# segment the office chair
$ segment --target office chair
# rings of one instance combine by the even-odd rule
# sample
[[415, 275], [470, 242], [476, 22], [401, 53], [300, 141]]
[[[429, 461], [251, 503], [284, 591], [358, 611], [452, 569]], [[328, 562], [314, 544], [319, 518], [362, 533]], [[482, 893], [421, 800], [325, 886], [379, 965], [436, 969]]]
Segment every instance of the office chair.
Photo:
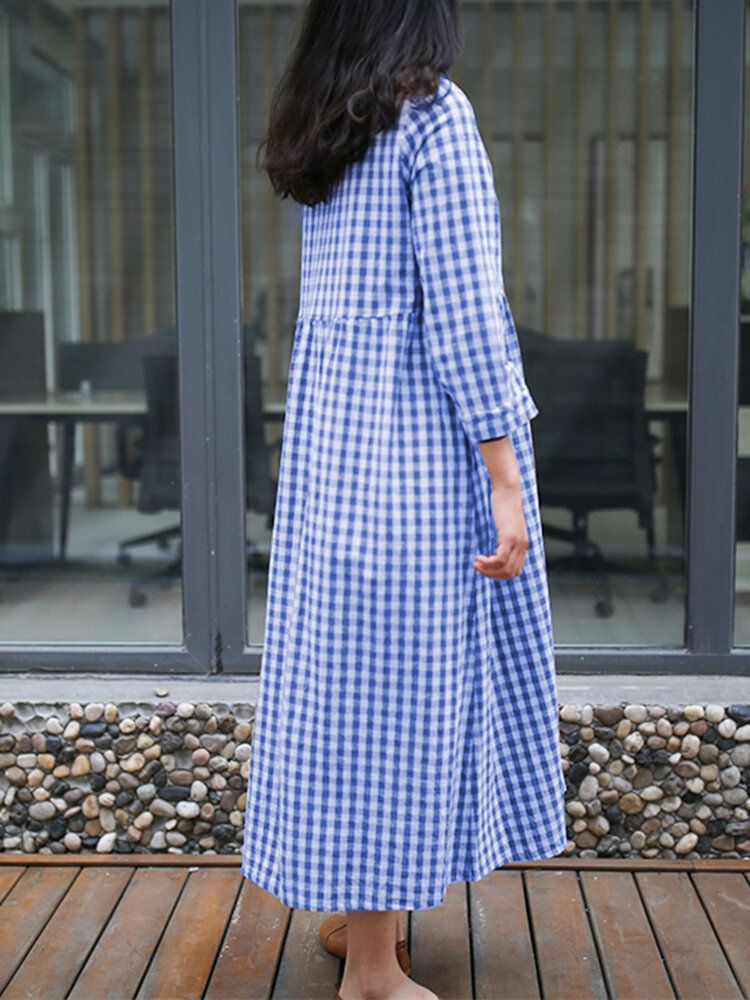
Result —
[[[271, 457], [280, 451], [281, 438], [269, 444], [266, 438], [264, 416], [260, 359], [246, 343], [244, 354], [244, 408], [246, 499], [247, 508], [266, 517], [266, 525], [269, 530], [273, 528], [276, 493], [276, 480], [270, 476]], [[268, 569], [269, 553], [248, 539], [247, 546], [248, 568], [265, 573]]]
[[[142, 359], [147, 408], [147, 417], [138, 452], [134, 458], [125, 452], [120, 453], [119, 467], [128, 478], [139, 480], [137, 508], [141, 513], [155, 513], [165, 509], [179, 509], [181, 504], [180, 475], [180, 450], [178, 417], [177, 358], [175, 354], [144, 354]], [[132, 560], [127, 549], [144, 544], [154, 543], [165, 549], [172, 538], [181, 538], [181, 525], [176, 525], [132, 537], [120, 543], [118, 561], [124, 566]], [[181, 551], [166, 567], [155, 574], [156, 578], [167, 578], [179, 575], [181, 567]], [[131, 586], [129, 602], [132, 607], [140, 607], [146, 603], [146, 596], [140, 585], [134, 582]], [[154, 574], [140, 580], [154, 579]]]
[[[544, 526], [547, 535], [573, 542], [573, 555], [548, 560], [548, 566], [570, 571], [594, 570], [600, 578], [603, 594], [595, 603], [596, 614], [608, 618], [613, 612], [613, 598], [607, 573], [616, 572], [657, 576], [658, 582], [650, 596], [653, 601], [664, 602], [668, 593], [665, 575], [657, 573], [654, 532], [654, 498], [656, 489], [655, 446], [660, 438], [648, 432], [644, 401], [647, 354], [625, 341], [563, 341], [537, 337], [523, 339], [524, 368], [529, 386], [540, 410], [533, 423], [534, 441], [540, 504], [569, 509], [572, 517], [572, 529]], [[649, 568], [642, 570], [626, 567], [604, 558], [599, 547], [588, 538], [588, 517], [594, 510], [633, 509], [646, 536]]]
[[[123, 452], [120, 462], [121, 471], [131, 478], [140, 479], [138, 509], [145, 513], [168, 509], [180, 509], [179, 434], [177, 403], [177, 358], [173, 355], [144, 356], [148, 417], [144, 436], [134, 457]], [[276, 483], [270, 474], [270, 457], [280, 446], [280, 441], [268, 444], [265, 433], [260, 366], [260, 360], [256, 354], [246, 349], [244, 353], [244, 429], [246, 441], [246, 503], [249, 508], [267, 517], [267, 526], [272, 528], [276, 494]], [[155, 543], [165, 549], [172, 538], [181, 536], [181, 525], [175, 525], [128, 539], [120, 545], [120, 562], [130, 562], [130, 555], [126, 550], [142, 544]], [[268, 554], [248, 539], [248, 568], [263, 571], [268, 569]], [[141, 586], [135, 584], [131, 587], [130, 606], [139, 607], [146, 603], [146, 596]], [[180, 553], [158, 577], [179, 574], [181, 565]]]

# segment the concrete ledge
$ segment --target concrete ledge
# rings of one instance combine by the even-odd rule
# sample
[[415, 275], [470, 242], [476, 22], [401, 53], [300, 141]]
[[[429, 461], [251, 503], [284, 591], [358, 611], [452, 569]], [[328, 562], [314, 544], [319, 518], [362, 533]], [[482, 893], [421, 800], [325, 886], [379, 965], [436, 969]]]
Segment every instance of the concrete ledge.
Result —
[[[205, 701], [214, 704], [256, 704], [259, 680], [257, 676], [214, 677], [170, 676], [161, 679], [152, 675], [96, 674], [46, 674], [0, 674], [0, 703], [5, 701], [52, 705], [76, 701], [81, 703], [102, 701], [123, 704], [152, 704], [155, 698], [166, 697], [174, 701], [196, 702]], [[750, 677], [717, 674], [707, 675], [558, 674], [557, 685], [560, 703], [595, 704], [626, 702], [679, 705], [714, 702], [724, 704], [750, 701]], [[156, 690], [167, 691], [166, 695], [155, 695]]]

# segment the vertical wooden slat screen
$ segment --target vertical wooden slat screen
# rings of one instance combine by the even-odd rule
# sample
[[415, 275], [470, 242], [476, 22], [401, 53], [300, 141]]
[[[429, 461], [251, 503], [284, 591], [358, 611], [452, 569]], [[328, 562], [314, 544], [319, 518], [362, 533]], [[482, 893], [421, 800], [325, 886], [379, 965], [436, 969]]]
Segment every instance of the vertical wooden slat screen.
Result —
[[[280, 318], [279, 301], [281, 266], [280, 268], [278, 231], [279, 219], [278, 201], [269, 182], [265, 184], [266, 196], [266, 333], [268, 387], [272, 392], [278, 389], [282, 381], [280, 350]], [[266, 99], [263, 106], [268, 107], [268, 99], [276, 81], [276, 10], [268, 5], [263, 12], [264, 66], [264, 87]]]
[[[109, 268], [107, 277], [110, 297], [109, 330], [105, 332], [105, 339], [115, 343], [125, 340], [124, 236], [122, 194], [122, 92], [121, 88], [122, 38], [121, 11], [115, 8], [106, 11], [106, 107], [107, 111], [106, 134], [107, 164], [107, 196]], [[118, 497], [120, 505], [127, 506], [132, 502], [132, 483], [118, 474]]]
[[92, 262], [92, 223], [90, 210], [91, 172], [88, 137], [90, 127], [88, 97], [89, 85], [88, 37], [87, 12], [79, 9], [73, 12], [75, 91], [75, 102], [74, 153], [76, 188], [76, 212], [78, 259], [78, 276], [80, 331], [80, 340], [93, 341]]
[[[76, 213], [77, 233], [80, 339], [86, 343], [95, 340], [94, 321], [94, 271], [91, 194], [92, 190], [92, 166], [89, 154], [89, 134], [91, 126], [89, 111], [90, 68], [89, 51], [89, 14], [81, 9], [73, 11], [73, 24], [75, 55], [75, 141]], [[97, 426], [85, 423], [83, 430], [84, 478], [86, 503], [89, 507], [100, 501], [101, 493], [98, 473], [100, 453]]]
[[495, 112], [496, 96], [493, 85], [494, 47], [495, 43], [494, 24], [494, 0], [481, 0], [480, 21], [480, 67], [479, 124], [489, 150], [492, 150], [495, 128]]
[[523, 200], [524, 202], [524, 149], [525, 135], [524, 112], [525, 108], [524, 93], [524, 65], [523, 50], [524, 28], [524, 0], [515, 0], [513, 11], [513, 34], [512, 57], [513, 62], [512, 111], [512, 183], [513, 189], [511, 223], [512, 229], [512, 253], [507, 270], [511, 277], [509, 284], [513, 300], [514, 316], [517, 322], [523, 322], [525, 313]]
[[153, 130], [154, 97], [153, 74], [153, 13], [148, 7], [138, 10], [138, 116], [140, 173], [141, 269], [142, 293], [143, 334], [152, 334], [157, 324], [156, 296], [157, 272], [154, 229], [156, 216], [154, 194], [154, 153]]
[[649, 147], [649, 121], [651, 82], [650, 77], [651, 51], [651, 15], [650, 0], [640, 0], [638, 11], [637, 43], [636, 102], [636, 148], [634, 265], [634, 316], [635, 320], [634, 341], [636, 346], [645, 349], [649, 343], [649, 316], [647, 304], [648, 252], [648, 196], [650, 180], [649, 167], [650, 152]]
[[680, 242], [679, 214], [685, 211], [685, 204], [681, 200], [685, 187], [680, 178], [684, 170], [683, 147], [680, 141], [682, 128], [680, 120], [682, 105], [680, 91], [683, 85], [683, 55], [684, 17], [683, 0], [674, 0], [670, 8], [668, 67], [667, 141], [666, 145], [667, 165], [665, 272], [665, 309], [681, 303], [681, 273], [685, 268], [685, 254]]
[[[297, 225], [294, 229], [295, 235], [295, 255], [296, 267], [295, 280], [299, 288], [301, 257], [301, 226]], [[300, 5], [296, 5], [293, 10], [293, 34], [295, 38], [298, 36], [305, 9]]]
[[252, 125], [253, 119], [251, 112], [255, 96], [252, 90], [251, 74], [252, 62], [251, 44], [254, 13], [251, 7], [240, 6], [238, 23], [240, 51], [243, 55], [239, 62], [240, 80], [240, 92], [242, 96], [241, 113], [239, 123], [240, 132], [241, 192], [242, 215], [241, 222], [242, 254], [242, 282], [245, 323], [256, 310], [255, 293], [255, 249], [251, 220], [255, 175], [255, 145]]
[[109, 329], [104, 338], [116, 342], [124, 341], [125, 333], [123, 231], [122, 200], [122, 126], [121, 65], [122, 59], [121, 12], [114, 7], [106, 11], [106, 138], [107, 160], [107, 201], [109, 260], [108, 284], [110, 297]]
[[588, 335], [588, 256], [589, 242], [587, 222], [588, 208], [587, 168], [588, 164], [588, 87], [587, 83], [588, 19], [588, 0], [577, 0], [575, 28], [575, 64], [574, 97], [575, 108], [574, 195], [575, 229], [573, 307], [573, 337], [583, 339]]
[[555, 60], [556, 0], [546, 0], [545, 10], [544, 61], [545, 86], [544, 99], [544, 206], [543, 266], [542, 270], [544, 287], [543, 302], [543, 321], [545, 333], [555, 335], [557, 304], [556, 285], [558, 270], [558, 262], [555, 251], [556, 243], [556, 228], [555, 223], [559, 188], [556, 184], [557, 151], [556, 146], [556, 106], [555, 93], [556, 83]]
[[617, 258], [616, 252], [617, 230], [618, 160], [617, 153], [619, 110], [619, 10], [619, 0], [609, 0], [607, 11], [607, 61], [605, 142], [606, 186], [604, 240], [603, 296], [604, 306], [604, 339], [610, 340], [616, 337], [616, 292]]

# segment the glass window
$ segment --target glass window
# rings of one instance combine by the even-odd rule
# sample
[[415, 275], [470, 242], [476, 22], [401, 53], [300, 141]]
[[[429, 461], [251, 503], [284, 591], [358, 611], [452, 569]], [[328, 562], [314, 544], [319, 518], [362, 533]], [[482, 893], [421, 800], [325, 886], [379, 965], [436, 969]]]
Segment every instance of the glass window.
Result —
[[90, 9], [71, 0], [29, 2], [0, 9], [0, 641], [173, 642], [181, 641], [180, 504], [177, 405], [169, 33], [168, 5], [147, 2]]
[[[540, 411], [533, 426], [557, 644], [682, 646], [685, 622], [684, 526], [691, 223], [693, 0], [588, 0], [540, 3], [528, 0], [464, 3], [464, 48], [450, 73], [471, 98], [494, 169], [503, 225], [503, 276], [519, 335], [527, 379]], [[270, 523], [287, 372], [297, 305], [300, 208], [290, 199], [279, 201], [254, 163], [271, 92], [293, 43], [300, 8], [261, 0], [240, 5], [244, 292], [248, 400], [248, 641], [262, 642]]]

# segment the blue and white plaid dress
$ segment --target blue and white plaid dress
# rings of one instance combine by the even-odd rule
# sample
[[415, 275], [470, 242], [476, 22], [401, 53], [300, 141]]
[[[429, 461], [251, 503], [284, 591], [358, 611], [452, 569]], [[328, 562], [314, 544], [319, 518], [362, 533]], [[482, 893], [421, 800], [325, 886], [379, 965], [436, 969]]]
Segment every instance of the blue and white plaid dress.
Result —
[[[395, 126], [377, 135], [362, 159], [350, 165], [326, 202], [304, 207], [300, 301], [291, 360], [269, 572], [265, 636], [245, 817], [241, 873], [292, 907], [326, 911], [430, 908], [443, 902], [448, 882], [477, 879], [509, 861], [548, 858], [566, 848], [566, 834], [552, 629], [530, 421], [539, 412], [529, 392], [502, 275], [500, 216], [492, 168], [467, 94], [444, 73], [436, 95], [407, 101]], [[498, 539], [491, 508], [491, 483], [477, 441], [509, 433], [520, 466], [529, 548], [521, 574], [509, 579], [486, 578], [472, 567], [475, 554], [494, 552]]]

